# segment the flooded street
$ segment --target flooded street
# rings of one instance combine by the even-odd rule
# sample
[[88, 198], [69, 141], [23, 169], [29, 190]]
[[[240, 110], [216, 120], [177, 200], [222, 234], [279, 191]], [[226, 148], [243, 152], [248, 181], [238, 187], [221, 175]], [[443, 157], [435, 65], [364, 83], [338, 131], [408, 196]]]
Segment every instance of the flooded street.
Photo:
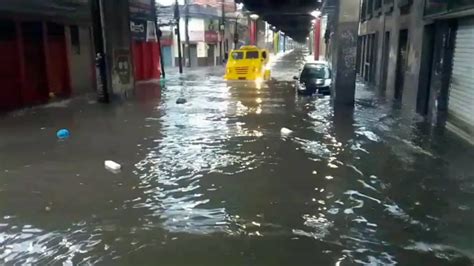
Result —
[[[306, 55], [301, 51], [292, 51], [274, 60], [272, 74], [274, 80], [266, 84], [225, 83], [223, 67], [189, 70], [181, 77], [171, 72], [163, 88], [153, 84], [142, 84], [132, 99], [110, 105], [97, 104], [92, 95], [0, 116], [0, 264], [7, 264], [210, 265], [472, 265], [474, 260], [474, 149], [449, 133], [430, 128], [418, 117], [376, 97], [373, 91], [359, 84], [355, 109], [334, 108], [329, 97], [300, 97], [295, 94], [292, 78], [302, 66]], [[114, 160], [122, 165], [122, 171], [115, 174], [104, 169], [104, 160]], [[67, 127], [72, 133], [69, 139], [60, 142], [56, 137], [56, 130]], [[281, 136], [282, 126], [294, 130], [291, 135]], [[187, 99], [186, 104], [175, 104], [179, 97]]]

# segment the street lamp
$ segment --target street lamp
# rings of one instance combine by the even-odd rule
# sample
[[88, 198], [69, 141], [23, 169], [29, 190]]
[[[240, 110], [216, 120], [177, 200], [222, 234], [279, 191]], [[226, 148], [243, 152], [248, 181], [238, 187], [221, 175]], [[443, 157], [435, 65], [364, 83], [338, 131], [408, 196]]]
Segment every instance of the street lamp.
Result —
[[312, 11], [310, 14], [311, 15], [315, 18], [319, 18], [321, 15], [321, 11], [317, 9], [317, 10]]
[[259, 19], [259, 15], [257, 14], [251, 14], [250, 17], [253, 21], [255, 21]]

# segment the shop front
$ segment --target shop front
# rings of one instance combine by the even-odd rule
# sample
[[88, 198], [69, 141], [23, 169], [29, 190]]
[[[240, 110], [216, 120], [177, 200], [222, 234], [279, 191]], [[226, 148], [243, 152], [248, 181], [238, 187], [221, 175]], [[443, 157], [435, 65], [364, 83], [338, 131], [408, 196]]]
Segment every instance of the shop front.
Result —
[[447, 128], [474, 144], [474, 77], [472, 69], [472, 63], [474, 59], [474, 19], [474, 2], [471, 0], [455, 0], [451, 1], [427, 0], [425, 7], [425, 18], [433, 19], [436, 22], [431, 26], [434, 30], [433, 34], [435, 42], [432, 57], [434, 56], [433, 77], [431, 81], [432, 87], [429, 94], [432, 95], [431, 106], [436, 106], [442, 112], [446, 112], [447, 116], [446, 122]]
[[207, 65], [210, 66], [215, 66], [217, 63], [218, 54], [216, 54], [217, 46], [219, 42], [219, 35], [217, 31], [211, 30], [207, 30], [209, 31], [205, 31], [205, 42], [207, 45]]
[[160, 67], [160, 55], [156, 32], [156, 26], [152, 0], [132, 0], [130, 3], [130, 29], [132, 37], [133, 65], [134, 63], [134, 76], [136, 81], [141, 81], [159, 79], [161, 74]]
[[[45, 103], [52, 99], [68, 97], [75, 93], [92, 91], [92, 64], [91, 41], [89, 32], [91, 20], [87, 1], [78, 1], [66, 0], [52, 8], [53, 0], [38, 1], [34, 0], [15, 1], [9, 0], [0, 2], [0, 85], [0, 111], [6, 111], [22, 107]], [[54, 16], [50, 16], [51, 12], [56, 12]]]

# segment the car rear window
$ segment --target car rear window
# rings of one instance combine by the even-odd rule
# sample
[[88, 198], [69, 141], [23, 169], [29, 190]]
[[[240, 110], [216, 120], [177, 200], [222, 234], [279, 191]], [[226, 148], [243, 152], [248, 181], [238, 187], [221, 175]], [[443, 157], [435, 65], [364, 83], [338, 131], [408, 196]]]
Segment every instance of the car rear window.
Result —
[[330, 78], [330, 72], [328, 68], [326, 66], [322, 65], [313, 65], [309, 66], [305, 66], [301, 74], [301, 79], [326, 79]]
[[257, 51], [248, 51], [246, 54], [246, 59], [258, 59], [259, 57], [259, 52]]
[[239, 60], [244, 58], [244, 53], [242, 52], [233, 52], [231, 55], [234, 60]]

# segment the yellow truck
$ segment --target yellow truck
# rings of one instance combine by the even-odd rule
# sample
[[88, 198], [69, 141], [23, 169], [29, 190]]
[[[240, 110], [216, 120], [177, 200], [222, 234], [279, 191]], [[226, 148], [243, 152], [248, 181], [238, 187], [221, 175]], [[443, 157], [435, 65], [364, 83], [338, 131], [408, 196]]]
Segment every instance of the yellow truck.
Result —
[[269, 57], [269, 53], [266, 49], [261, 49], [255, 46], [244, 46], [239, 49], [231, 51], [226, 67], [226, 73], [224, 78], [227, 80], [239, 80], [262, 81], [270, 79], [271, 72], [268, 68]]

